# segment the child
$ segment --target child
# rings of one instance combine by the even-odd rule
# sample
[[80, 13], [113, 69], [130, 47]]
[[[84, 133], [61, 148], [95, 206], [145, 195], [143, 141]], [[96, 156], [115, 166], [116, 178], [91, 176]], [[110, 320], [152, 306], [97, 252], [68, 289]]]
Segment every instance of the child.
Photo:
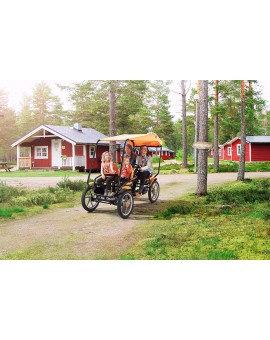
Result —
[[130, 157], [129, 155], [125, 155], [124, 157], [122, 169], [121, 178], [121, 185], [122, 185], [130, 179], [133, 171], [133, 168], [131, 164], [130, 163]]
[[[106, 187], [104, 193], [106, 195], [112, 195], [111, 188], [111, 184], [117, 177], [119, 173], [119, 171], [116, 164], [112, 161], [110, 154], [108, 151], [104, 151], [102, 155], [101, 172], [102, 177], [97, 180], [97, 184], [100, 186], [102, 185], [102, 181], [106, 181]], [[110, 175], [111, 176], [106, 176], [106, 175]]]

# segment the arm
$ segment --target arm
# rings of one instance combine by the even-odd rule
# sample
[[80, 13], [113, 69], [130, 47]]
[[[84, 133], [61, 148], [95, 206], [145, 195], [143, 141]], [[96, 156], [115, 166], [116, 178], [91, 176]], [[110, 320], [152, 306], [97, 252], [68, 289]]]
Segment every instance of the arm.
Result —
[[141, 170], [142, 171], [147, 171], [151, 172], [153, 171], [152, 164], [152, 159], [150, 156], [147, 161], [147, 162], [146, 166], [142, 167]]
[[104, 181], [105, 177], [103, 169], [103, 163], [101, 163], [101, 172], [102, 178]]

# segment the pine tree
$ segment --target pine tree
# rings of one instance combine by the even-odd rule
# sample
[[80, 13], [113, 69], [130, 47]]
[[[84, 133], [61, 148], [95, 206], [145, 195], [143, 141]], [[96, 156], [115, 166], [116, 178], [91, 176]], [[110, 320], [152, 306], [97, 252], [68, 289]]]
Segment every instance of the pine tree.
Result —
[[[201, 90], [200, 99], [199, 124], [199, 142], [208, 142], [208, 80], [201, 80], [200, 83], [200, 92]], [[199, 149], [198, 156], [198, 167], [197, 190], [197, 196], [207, 195], [207, 160], [208, 150], [204, 149]]]

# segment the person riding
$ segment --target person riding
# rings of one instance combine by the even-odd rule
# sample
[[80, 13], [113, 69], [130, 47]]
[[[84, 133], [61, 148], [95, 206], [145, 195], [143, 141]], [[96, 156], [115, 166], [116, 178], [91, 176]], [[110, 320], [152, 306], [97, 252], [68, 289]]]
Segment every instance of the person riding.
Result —
[[102, 182], [106, 180], [106, 187], [104, 193], [105, 195], [109, 195], [109, 196], [113, 195], [112, 191], [111, 193], [112, 181], [115, 181], [119, 174], [119, 171], [117, 165], [112, 160], [110, 153], [108, 151], [104, 151], [102, 155], [101, 170], [101, 178], [98, 178], [97, 182], [98, 186], [102, 186]]
[[125, 155], [128, 155], [129, 157], [129, 161], [133, 168], [135, 166], [136, 162], [136, 156], [134, 152], [133, 153], [133, 148], [131, 144], [127, 143], [129, 144], [126, 144], [125, 149]]
[[139, 167], [139, 170], [137, 174], [137, 178], [140, 179], [140, 184], [138, 196], [141, 196], [143, 192], [144, 184], [146, 179], [150, 177], [150, 176], [154, 171], [152, 165], [152, 160], [151, 156], [148, 155], [148, 150], [147, 146], [144, 145], [140, 147], [140, 153], [138, 157], [136, 159], [136, 163]]
[[132, 175], [133, 169], [132, 165], [130, 163], [130, 158], [127, 154], [126, 156], [125, 154], [123, 163], [121, 176], [120, 183], [122, 185], [130, 179]]

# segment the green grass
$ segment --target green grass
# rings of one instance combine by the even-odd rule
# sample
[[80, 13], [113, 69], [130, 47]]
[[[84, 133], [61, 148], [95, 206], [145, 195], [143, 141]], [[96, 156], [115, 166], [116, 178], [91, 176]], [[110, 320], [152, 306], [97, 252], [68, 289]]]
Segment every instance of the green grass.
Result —
[[25, 212], [25, 208], [15, 207], [17, 208], [1, 209], [0, 207], [0, 219], [1, 217], [5, 218], [9, 218], [12, 217], [14, 213], [20, 213]]
[[22, 190], [6, 185], [6, 183], [0, 181], [0, 219], [18, 218], [35, 215], [49, 208], [59, 207], [59, 204], [73, 206], [75, 201], [80, 202], [81, 194], [86, 185], [85, 181], [79, 180], [75, 180], [73, 181], [67, 178], [64, 178], [58, 183], [56, 187], [49, 187], [44, 189], [34, 190]]
[[[185, 173], [194, 173], [194, 163], [193, 159], [188, 159], [188, 169], [182, 169], [181, 164], [162, 164], [160, 170], [160, 174]], [[213, 159], [209, 157], [208, 162], [208, 173], [215, 173], [238, 172], [238, 168], [239, 164], [238, 162], [226, 161], [220, 161], [219, 166], [219, 170], [215, 172], [214, 168]], [[245, 169], [246, 172], [265, 172], [270, 171], [270, 162], [256, 162], [252, 163], [246, 162]], [[154, 169], [157, 170], [158, 168], [158, 164], [153, 164]]]
[[0, 177], [28, 177], [70, 177], [79, 176], [85, 179], [88, 175], [88, 173], [81, 173], [76, 171], [66, 170], [60, 170], [56, 171], [48, 170], [18, 170], [9, 172], [1, 171], [0, 173]]
[[130, 260], [137, 260], [141, 259], [154, 260], [205, 260], [270, 259], [270, 205], [269, 201], [270, 193], [270, 180], [250, 180], [246, 182], [236, 182], [211, 190], [208, 196], [201, 198], [196, 198], [192, 194], [183, 199], [170, 204], [146, 225], [141, 225], [138, 231], [140, 241], [122, 253], [119, 259]]

